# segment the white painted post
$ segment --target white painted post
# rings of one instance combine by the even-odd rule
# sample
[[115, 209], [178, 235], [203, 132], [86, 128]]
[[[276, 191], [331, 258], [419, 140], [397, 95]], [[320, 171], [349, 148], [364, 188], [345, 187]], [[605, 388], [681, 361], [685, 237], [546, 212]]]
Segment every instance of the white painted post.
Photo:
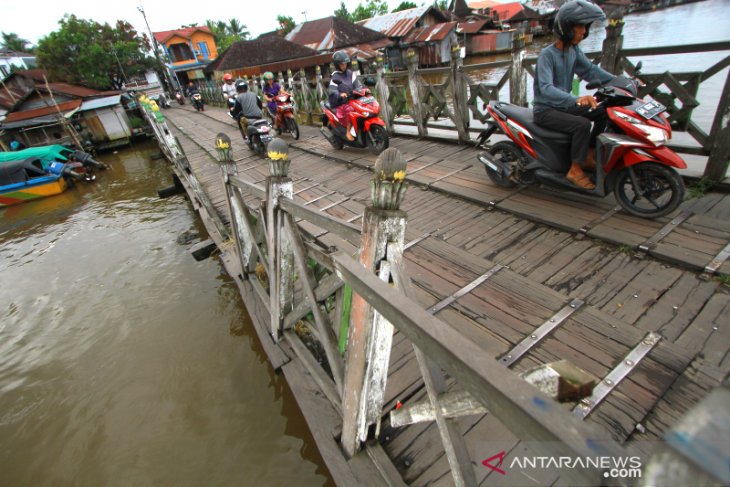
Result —
[[526, 106], [527, 102], [527, 82], [526, 73], [523, 64], [526, 55], [525, 40], [524, 34], [516, 30], [513, 34], [512, 57], [512, 63], [510, 77], [510, 99], [512, 104], [522, 106]]
[[270, 175], [267, 179], [267, 201], [266, 208], [269, 292], [270, 298], [271, 332], [273, 339], [278, 342], [281, 338], [283, 321], [284, 317], [293, 310], [294, 278], [294, 259], [292, 245], [287, 234], [283, 230], [283, 216], [278, 204], [280, 198], [293, 199], [293, 182], [288, 176], [289, 161], [287, 144], [280, 139], [273, 139], [268, 146], [268, 155]]
[[[355, 294], [352, 301], [348, 339], [343, 404], [343, 427], [341, 443], [347, 455], [354, 456], [367, 438], [370, 426], [374, 424], [378, 430], [382, 411], [392, 342], [393, 326], [359, 295]], [[376, 175], [371, 183], [372, 205], [366, 208], [363, 220], [362, 240], [359, 261], [368, 271], [376, 273], [387, 283], [390, 279], [390, 270], [388, 262], [388, 249], [401, 254], [405, 237], [406, 213], [398, 209], [406, 191], [405, 174], [406, 160], [397, 149], [387, 149], [377, 159], [374, 170]]]

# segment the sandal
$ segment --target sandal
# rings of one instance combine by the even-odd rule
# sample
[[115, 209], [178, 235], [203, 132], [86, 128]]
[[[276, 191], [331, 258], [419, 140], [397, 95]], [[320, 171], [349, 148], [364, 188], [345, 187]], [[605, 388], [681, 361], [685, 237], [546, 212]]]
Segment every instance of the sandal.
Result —
[[569, 173], [565, 176], [567, 181], [578, 187], [582, 189], [591, 190], [596, 188], [595, 184], [591, 181], [589, 177], [584, 174], [582, 174], [576, 177]]

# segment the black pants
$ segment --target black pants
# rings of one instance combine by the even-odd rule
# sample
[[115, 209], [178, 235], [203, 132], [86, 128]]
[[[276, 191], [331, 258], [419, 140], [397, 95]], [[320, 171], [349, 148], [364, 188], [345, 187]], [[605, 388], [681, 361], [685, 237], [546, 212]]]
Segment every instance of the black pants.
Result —
[[[585, 163], [589, 147], [595, 147], [597, 136], [604, 131], [607, 123], [607, 116], [605, 107], [601, 106], [591, 111], [588, 107], [576, 106], [564, 111], [553, 109], [542, 110], [534, 113], [534, 119], [537, 124], [552, 130], [568, 133], [572, 135], [571, 148], [571, 162]], [[591, 122], [594, 122], [592, 131]]]

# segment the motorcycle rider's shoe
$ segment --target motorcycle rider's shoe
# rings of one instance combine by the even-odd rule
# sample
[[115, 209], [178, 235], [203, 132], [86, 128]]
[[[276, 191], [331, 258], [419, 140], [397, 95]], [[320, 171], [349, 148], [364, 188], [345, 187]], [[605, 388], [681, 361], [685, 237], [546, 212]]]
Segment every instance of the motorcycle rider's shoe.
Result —
[[584, 173], [579, 164], [573, 163], [570, 169], [565, 177], [567, 181], [578, 187], [582, 189], [589, 190], [595, 189], [595, 185], [585, 173]]

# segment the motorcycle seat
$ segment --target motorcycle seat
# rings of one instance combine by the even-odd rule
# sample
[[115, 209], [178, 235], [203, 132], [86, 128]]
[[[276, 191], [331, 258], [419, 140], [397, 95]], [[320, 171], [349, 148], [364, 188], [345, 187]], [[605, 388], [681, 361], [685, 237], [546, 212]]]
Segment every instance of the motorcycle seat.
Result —
[[572, 138], [570, 133], [552, 130], [541, 126], [535, 123], [532, 109], [510, 104], [502, 104], [499, 108], [503, 113], [523, 126], [531, 133], [540, 138], [547, 138], [560, 141], [570, 142]]
[[267, 124], [267, 121], [264, 119], [258, 119], [256, 120], [251, 122], [251, 124], [255, 126], [259, 126]]

